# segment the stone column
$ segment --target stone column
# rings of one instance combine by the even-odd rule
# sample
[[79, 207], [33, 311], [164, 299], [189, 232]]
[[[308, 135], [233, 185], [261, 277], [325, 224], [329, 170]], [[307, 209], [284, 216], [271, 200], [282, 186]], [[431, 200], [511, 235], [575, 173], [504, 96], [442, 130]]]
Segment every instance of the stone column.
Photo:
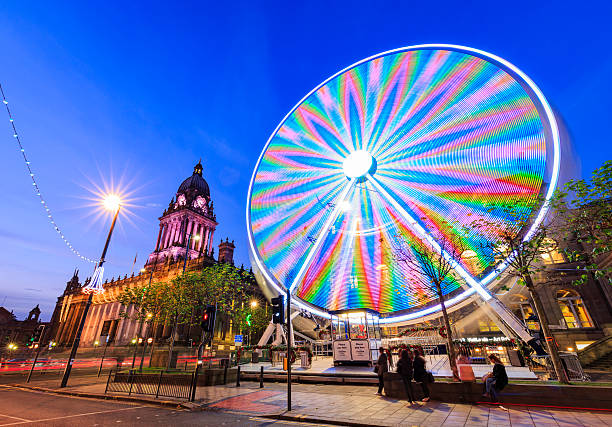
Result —
[[204, 225], [200, 223], [199, 232], [200, 237], [197, 248], [197, 249], [199, 253], [202, 249], [204, 242]]
[[156, 253], [159, 249], [159, 242], [161, 238], [161, 233], [163, 228], [164, 228], [160, 223], [159, 225], [159, 233], [157, 233], [157, 243], [155, 243], [155, 251]]
[[164, 226], [164, 234], [163, 238], [162, 249], [166, 249], [168, 246], [168, 242], [170, 234], [170, 224], [168, 221]]
[[198, 236], [198, 240], [193, 240], [191, 246], [192, 250], [197, 250], [198, 246], [199, 246], [201, 237], [199, 236], [200, 232], [201, 224], [197, 223], [199, 222], [194, 222], [194, 226], [192, 232], [194, 236], [194, 237]]
[[180, 238], [179, 236], [180, 241], [180, 245], [184, 247], [186, 243], [187, 239], [187, 227], [188, 221], [187, 217], [185, 217], [181, 220], [180, 233]]
[[210, 230], [207, 226], [204, 230], [204, 241], [203, 246], [204, 250], [208, 253], [208, 249], [207, 249], [210, 236]]
[[170, 231], [170, 225], [169, 223], [165, 223], [164, 226], [164, 232], [162, 249], [163, 249], [167, 248]]
[[168, 243], [168, 247], [169, 247], [176, 241], [177, 229], [177, 223], [173, 221], [172, 226], [172, 230], [170, 235], [170, 239]]
[[209, 248], [209, 252], [212, 251], [213, 243], [214, 231], [212, 228], [210, 231]]

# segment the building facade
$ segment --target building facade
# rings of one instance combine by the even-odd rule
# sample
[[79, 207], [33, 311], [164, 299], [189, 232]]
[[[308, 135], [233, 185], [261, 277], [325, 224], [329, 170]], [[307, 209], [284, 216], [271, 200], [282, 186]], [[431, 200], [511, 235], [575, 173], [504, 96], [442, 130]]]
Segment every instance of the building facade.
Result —
[[21, 321], [17, 319], [13, 313], [8, 311], [4, 307], [0, 307], [0, 347], [2, 351], [11, 343], [21, 346], [30, 345], [29, 339], [33, 336], [35, 330], [42, 326], [47, 326], [47, 324], [40, 321], [39, 319], [41, 311], [38, 305], [29, 312], [26, 319]]
[[[559, 350], [567, 352], [577, 352], [580, 358], [587, 360], [586, 365], [593, 369], [599, 368], [598, 360], [612, 351], [611, 339], [612, 335], [612, 288], [608, 277], [597, 278], [592, 274], [587, 274], [588, 280], [579, 285], [574, 284], [585, 271], [585, 263], [572, 261], [566, 256], [567, 252], [584, 252], [585, 248], [575, 241], [566, 242], [560, 237], [557, 242], [551, 241], [546, 245], [553, 249], [540, 255], [539, 264], [539, 272], [533, 276], [536, 291], [542, 302], [548, 323]], [[482, 353], [490, 352], [500, 354], [505, 362], [511, 362], [505, 357], [508, 340], [516, 335], [495, 315], [489, 315], [477, 297], [474, 301], [452, 312], [450, 316], [454, 337], [471, 344], [467, 347], [482, 346], [476, 351]], [[495, 288], [496, 295], [530, 331], [534, 337], [543, 339], [540, 330], [540, 320], [537, 315], [533, 302], [526, 287], [520, 284], [515, 278], [508, 277]], [[385, 328], [386, 335], [393, 336], [400, 334], [403, 330], [416, 327]], [[612, 253], [597, 259], [599, 266], [609, 266], [612, 262]], [[583, 351], [588, 352], [600, 344], [604, 347], [595, 351], [596, 355], [583, 358]], [[439, 324], [440, 318], [429, 323], [415, 326], [421, 327]], [[475, 356], [473, 350], [470, 355]]]

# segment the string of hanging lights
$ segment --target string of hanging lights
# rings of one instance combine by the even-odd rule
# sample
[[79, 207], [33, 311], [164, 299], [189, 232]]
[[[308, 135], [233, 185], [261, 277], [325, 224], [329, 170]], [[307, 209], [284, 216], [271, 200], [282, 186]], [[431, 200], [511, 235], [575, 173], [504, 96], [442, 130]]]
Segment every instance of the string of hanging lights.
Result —
[[31, 179], [33, 188], [36, 195], [40, 200], [40, 202], [52, 226], [67, 246], [74, 254], [82, 259], [82, 260], [93, 263], [97, 263], [98, 261], [87, 257], [81, 254], [71, 243], [66, 237], [55, 221], [46, 201], [43, 197], [28, 159], [15, 125], [14, 120], [5, 95], [2, 85], [0, 83], [0, 92], [2, 97], [2, 101], [6, 109], [13, 132], [13, 136], [16, 140], [25, 163], [27, 169]]

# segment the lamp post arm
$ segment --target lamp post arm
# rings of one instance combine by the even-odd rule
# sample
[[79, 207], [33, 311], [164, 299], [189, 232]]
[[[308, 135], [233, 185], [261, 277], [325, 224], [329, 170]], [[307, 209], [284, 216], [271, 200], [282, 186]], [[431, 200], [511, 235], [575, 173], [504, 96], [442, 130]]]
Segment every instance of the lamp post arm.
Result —
[[106, 254], [111, 238], [121, 206], [119, 205], [117, 209], [113, 218], [105, 244], [98, 266], [99, 268], [104, 263]]

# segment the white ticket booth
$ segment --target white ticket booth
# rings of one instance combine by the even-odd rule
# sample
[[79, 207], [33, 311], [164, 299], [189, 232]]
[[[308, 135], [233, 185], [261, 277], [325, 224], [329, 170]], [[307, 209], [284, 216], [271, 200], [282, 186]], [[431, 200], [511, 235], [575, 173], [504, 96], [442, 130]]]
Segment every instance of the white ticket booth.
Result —
[[334, 365], [347, 364], [360, 364], [372, 366], [378, 357], [378, 349], [381, 344], [381, 333], [379, 323], [379, 313], [372, 310], [347, 310], [331, 312], [331, 322], [330, 326], [331, 330]]

